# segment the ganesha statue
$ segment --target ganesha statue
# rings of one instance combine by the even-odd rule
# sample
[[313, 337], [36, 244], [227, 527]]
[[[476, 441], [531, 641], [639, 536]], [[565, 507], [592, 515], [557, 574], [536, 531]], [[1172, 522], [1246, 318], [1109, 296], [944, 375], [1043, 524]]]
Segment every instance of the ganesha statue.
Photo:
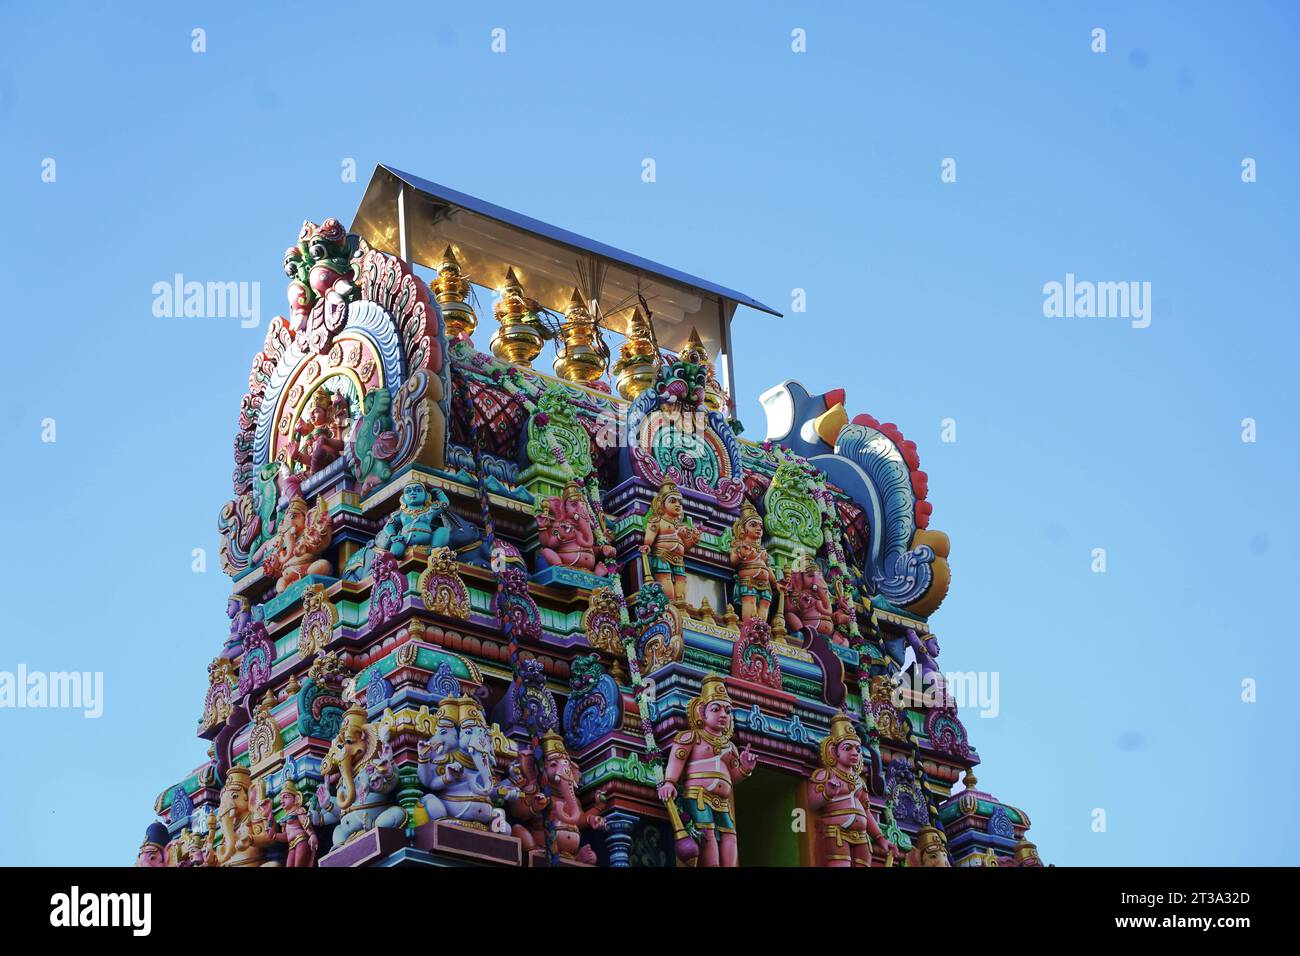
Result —
[[945, 835], [936, 827], [927, 825], [922, 827], [912, 839], [913, 848], [907, 857], [907, 866], [912, 867], [935, 867], [946, 868], [951, 866], [948, 854]]
[[536, 518], [539, 531], [540, 556], [547, 566], [571, 568], [602, 576], [609, 574], [615, 567], [615, 549], [607, 543], [596, 546], [597, 519], [581, 485], [576, 480], [565, 483], [562, 496], [540, 499]]
[[420, 801], [431, 821], [445, 820], [495, 832], [509, 832], [504, 813], [493, 801], [501, 794], [494, 778], [490, 732], [482, 706], [473, 697], [457, 696], [442, 699], [434, 716], [432, 734], [417, 745], [419, 782], [430, 791]]
[[[740, 752], [733, 742], [733, 705], [722, 677], [711, 673], [704, 677], [699, 695], [688, 705], [690, 729], [676, 734], [671, 743], [663, 782], [657, 788], [658, 797], [667, 805], [677, 833], [677, 856], [683, 860], [697, 859], [697, 865], [708, 867], [736, 867], [738, 863], [734, 807], [734, 786], [752, 774], [758, 762], [748, 746]], [[693, 836], [681, 821], [680, 797], [690, 826], [698, 836]]]
[[[580, 773], [570, 757], [562, 737], [554, 731], [548, 731], [541, 739], [542, 765], [540, 773], [532, 749], [521, 748], [519, 759], [510, 772], [516, 789], [506, 805], [519, 821], [511, 830], [521, 841], [525, 851], [547, 847], [548, 823], [553, 829], [556, 852], [563, 858], [589, 864], [596, 863], [596, 854], [590, 846], [581, 844], [581, 831], [589, 829], [603, 830], [606, 822], [595, 808], [584, 810], [578, 795]], [[604, 803], [602, 794], [597, 796], [597, 803]]]
[[818, 864], [829, 867], [870, 866], [873, 841], [889, 857], [900, 855], [898, 848], [883, 835], [871, 808], [867, 783], [863, 778], [863, 744], [848, 715], [838, 714], [832, 718], [830, 732], [820, 746], [821, 766], [812, 773], [806, 786], [808, 807], [817, 817]]
[[344, 714], [339, 731], [321, 764], [321, 772], [324, 780], [317, 790], [317, 811], [310, 820], [314, 824], [336, 824], [331, 847], [336, 850], [352, 839], [373, 828], [403, 828], [406, 821], [406, 810], [396, 802], [400, 781], [386, 734], [377, 726], [367, 721], [365, 709], [353, 704]]
[[167, 866], [166, 849], [170, 839], [167, 827], [161, 823], [155, 821], [147, 827], [145, 837], [138, 852], [135, 867], [158, 868]]
[[274, 841], [273, 822], [265, 801], [256, 791], [252, 783], [249, 770], [241, 766], [233, 766], [228, 769], [217, 812], [220, 841], [215, 847], [213, 863], [223, 867], [267, 866], [267, 850]]
[[276, 580], [276, 592], [280, 593], [294, 583], [309, 575], [331, 575], [334, 566], [322, 556], [330, 544], [332, 533], [332, 522], [324, 497], [319, 498], [316, 507], [309, 507], [305, 499], [299, 496], [292, 499], [286, 507], [275, 536], [267, 542], [261, 557], [263, 573]]
[[731, 563], [736, 569], [736, 597], [742, 621], [757, 619], [766, 622], [777, 581], [767, 552], [762, 545], [764, 527], [762, 519], [751, 502], [746, 498], [742, 504], [741, 513], [732, 527], [730, 554]]
[[834, 635], [835, 643], [848, 643], [845, 639], [835, 631], [834, 610], [828, 588], [819, 566], [813, 558], [805, 554], [799, 564], [789, 570], [780, 585], [784, 595], [784, 611], [786, 628], [790, 634], [802, 634], [807, 642], [815, 636], [830, 639]]

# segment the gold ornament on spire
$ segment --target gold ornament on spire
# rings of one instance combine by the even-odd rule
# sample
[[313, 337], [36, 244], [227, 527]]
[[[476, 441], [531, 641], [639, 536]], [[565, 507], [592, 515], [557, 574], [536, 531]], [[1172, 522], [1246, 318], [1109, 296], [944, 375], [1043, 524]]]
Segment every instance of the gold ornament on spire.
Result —
[[558, 350], [554, 363], [554, 369], [560, 378], [581, 384], [589, 384], [601, 378], [606, 372], [607, 354], [596, 322], [575, 288], [565, 314], [560, 336], [562, 348]]
[[471, 336], [476, 329], [478, 322], [474, 309], [469, 305], [470, 283], [463, 274], [452, 247], [448, 244], [438, 265], [438, 274], [433, 284], [436, 300], [443, 315], [448, 340], [454, 341], [460, 335]]
[[620, 348], [620, 357], [614, 368], [618, 393], [629, 402], [655, 383], [660, 362], [650, 318], [638, 304], [626, 328], [626, 340]]
[[508, 268], [501, 297], [494, 309], [500, 326], [490, 342], [492, 354], [500, 359], [525, 367], [531, 367], [532, 362], [541, 351], [544, 339], [537, 313], [540, 307], [536, 301], [526, 296], [513, 268]]

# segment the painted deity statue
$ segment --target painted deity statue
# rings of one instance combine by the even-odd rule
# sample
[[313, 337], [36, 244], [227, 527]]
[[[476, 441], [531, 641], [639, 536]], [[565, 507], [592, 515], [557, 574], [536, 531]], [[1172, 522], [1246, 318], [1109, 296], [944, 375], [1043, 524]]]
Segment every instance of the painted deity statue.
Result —
[[[815, 634], [830, 639], [834, 633], [834, 613], [829, 591], [819, 566], [813, 558], [805, 554], [800, 564], [789, 571], [781, 585], [785, 595], [785, 611], [786, 627], [791, 634], [801, 633], [810, 641]], [[838, 643], [844, 643], [843, 638], [836, 635]]]
[[732, 741], [733, 727], [733, 705], [722, 678], [715, 673], [704, 676], [699, 695], [690, 702], [688, 712], [691, 729], [677, 733], [672, 741], [664, 780], [658, 787], [658, 798], [670, 804], [682, 797], [689, 821], [699, 832], [699, 865], [733, 867], [738, 865], [738, 858], [734, 814], [734, 785], [754, 772], [758, 759], [747, 746], [741, 753]]
[[741, 514], [733, 525], [730, 559], [736, 570], [736, 595], [739, 602], [741, 621], [756, 618], [766, 623], [777, 579], [762, 543], [764, 524], [753, 503], [746, 499], [742, 503]]
[[585, 829], [604, 830], [606, 822], [596, 809], [584, 810], [578, 796], [580, 775], [569, 754], [562, 737], [554, 731], [548, 731], [541, 739], [544, 779], [551, 795], [548, 802], [531, 748], [521, 748], [518, 764], [512, 771], [518, 793], [508, 803], [510, 810], [524, 823], [513, 826], [512, 831], [522, 842], [525, 852], [537, 848], [546, 848], [548, 815], [554, 827], [556, 849], [562, 857], [594, 865], [597, 857], [592, 847], [581, 845], [581, 831]]
[[276, 579], [276, 592], [280, 593], [297, 581], [309, 575], [332, 575], [332, 564], [322, 556], [331, 541], [332, 523], [324, 498], [319, 498], [317, 507], [311, 509], [303, 497], [299, 496], [292, 499], [287, 506], [275, 536], [267, 542], [262, 557], [262, 566], [265, 574]]
[[698, 543], [702, 534], [685, 518], [682, 495], [674, 482], [665, 479], [650, 504], [645, 521], [644, 539], [640, 549], [642, 554], [648, 557], [648, 571], [678, 606], [685, 604], [686, 596], [685, 556], [688, 549]]
[[221, 867], [265, 866], [267, 849], [274, 841], [271, 826], [261, 800], [255, 795], [248, 768], [233, 765], [228, 772], [222, 790], [216, 817], [222, 842], [215, 847], [215, 863]]
[[343, 392], [333, 393], [322, 385], [313, 394], [307, 417], [298, 421], [295, 427], [297, 446], [289, 455], [291, 461], [300, 465], [311, 475], [317, 474], [340, 457], [345, 447], [344, 433], [350, 422], [350, 416], [347, 397]]
[[602, 576], [611, 572], [614, 567], [615, 548], [608, 544], [601, 545], [599, 557], [595, 542], [597, 521], [581, 485], [574, 480], [565, 484], [562, 495], [541, 500], [536, 518], [539, 530], [540, 554], [548, 566], [568, 567]]
[[909, 867], [950, 867], [944, 834], [938, 829], [932, 826], [923, 826], [912, 839], [913, 849], [908, 855], [907, 862]]
[[503, 811], [494, 805], [493, 798], [500, 793], [494, 779], [490, 733], [483, 709], [475, 698], [461, 696], [444, 698], [438, 705], [432, 735], [418, 744], [418, 779], [430, 792], [422, 798], [421, 802], [431, 821], [448, 820], [497, 832], [508, 832]]
[[368, 722], [364, 708], [354, 704], [344, 714], [339, 731], [321, 764], [324, 780], [317, 791], [318, 814], [311, 822], [323, 824], [337, 823], [330, 848], [337, 849], [355, 837], [373, 828], [402, 828], [406, 821], [406, 810], [397, 803], [397, 792], [401, 785], [389, 743], [378, 727]]
[[135, 866], [139, 867], [154, 868], [164, 867], [167, 863], [166, 856], [166, 846], [169, 841], [169, 834], [165, 825], [154, 821], [147, 829], [144, 840], [139, 849]]
[[428, 550], [448, 546], [451, 536], [443, 517], [450, 510], [450, 501], [440, 489], [427, 487], [423, 482], [413, 480], [407, 483], [402, 490], [400, 507], [390, 517], [376, 540], [376, 546], [387, 550], [399, 559], [415, 549]]
[[812, 773], [807, 784], [808, 807], [818, 817], [817, 836], [822, 864], [829, 867], [870, 866], [873, 840], [886, 854], [899, 855], [898, 848], [884, 837], [870, 807], [868, 787], [861, 775], [863, 764], [863, 744], [849, 717], [840, 713], [832, 718], [830, 733], [822, 742], [820, 750], [822, 766]]
[[286, 867], [314, 867], [317, 858], [318, 841], [309, 811], [297, 786], [292, 779], [286, 777], [280, 796], [284, 818], [281, 826], [275, 833], [275, 840], [287, 845]]

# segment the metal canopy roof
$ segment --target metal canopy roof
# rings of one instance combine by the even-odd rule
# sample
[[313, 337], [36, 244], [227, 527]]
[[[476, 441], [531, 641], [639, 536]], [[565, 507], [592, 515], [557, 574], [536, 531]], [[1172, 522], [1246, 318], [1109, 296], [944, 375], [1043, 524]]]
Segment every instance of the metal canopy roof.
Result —
[[[351, 226], [374, 247], [434, 269], [448, 244], [453, 246], [467, 276], [482, 287], [499, 288], [508, 267], [514, 268], [527, 294], [549, 308], [562, 312], [576, 286], [586, 298], [599, 300], [609, 327], [622, 332], [627, 311], [611, 315], [610, 310], [631, 305], [639, 290], [649, 303], [662, 347], [680, 351], [694, 326], [712, 351], [730, 352], [729, 322], [738, 304], [779, 317], [780, 313], [749, 296], [396, 169], [378, 165]], [[601, 277], [593, 289], [592, 276]]]

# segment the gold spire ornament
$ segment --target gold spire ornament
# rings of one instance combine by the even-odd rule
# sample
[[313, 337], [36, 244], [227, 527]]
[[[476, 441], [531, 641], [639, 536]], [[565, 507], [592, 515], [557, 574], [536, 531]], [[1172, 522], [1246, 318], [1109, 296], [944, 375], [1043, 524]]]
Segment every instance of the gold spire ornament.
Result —
[[463, 274], [451, 246], [447, 245], [438, 267], [438, 274], [433, 284], [436, 300], [443, 315], [448, 340], [453, 341], [460, 336], [471, 336], [477, 327], [478, 321], [473, 308], [468, 302], [470, 283]]
[[544, 339], [537, 313], [540, 307], [536, 301], [526, 296], [513, 268], [508, 268], [501, 297], [494, 308], [499, 327], [490, 344], [491, 351], [497, 358], [528, 368], [541, 351]]
[[555, 372], [560, 378], [581, 384], [589, 384], [601, 378], [606, 372], [607, 355], [597, 324], [575, 287], [562, 324], [560, 338], [563, 347], [558, 351], [554, 363]]
[[650, 319], [638, 304], [627, 326], [625, 343], [620, 347], [620, 358], [614, 367], [618, 392], [625, 399], [631, 401], [648, 388], [654, 386], [660, 363]]

